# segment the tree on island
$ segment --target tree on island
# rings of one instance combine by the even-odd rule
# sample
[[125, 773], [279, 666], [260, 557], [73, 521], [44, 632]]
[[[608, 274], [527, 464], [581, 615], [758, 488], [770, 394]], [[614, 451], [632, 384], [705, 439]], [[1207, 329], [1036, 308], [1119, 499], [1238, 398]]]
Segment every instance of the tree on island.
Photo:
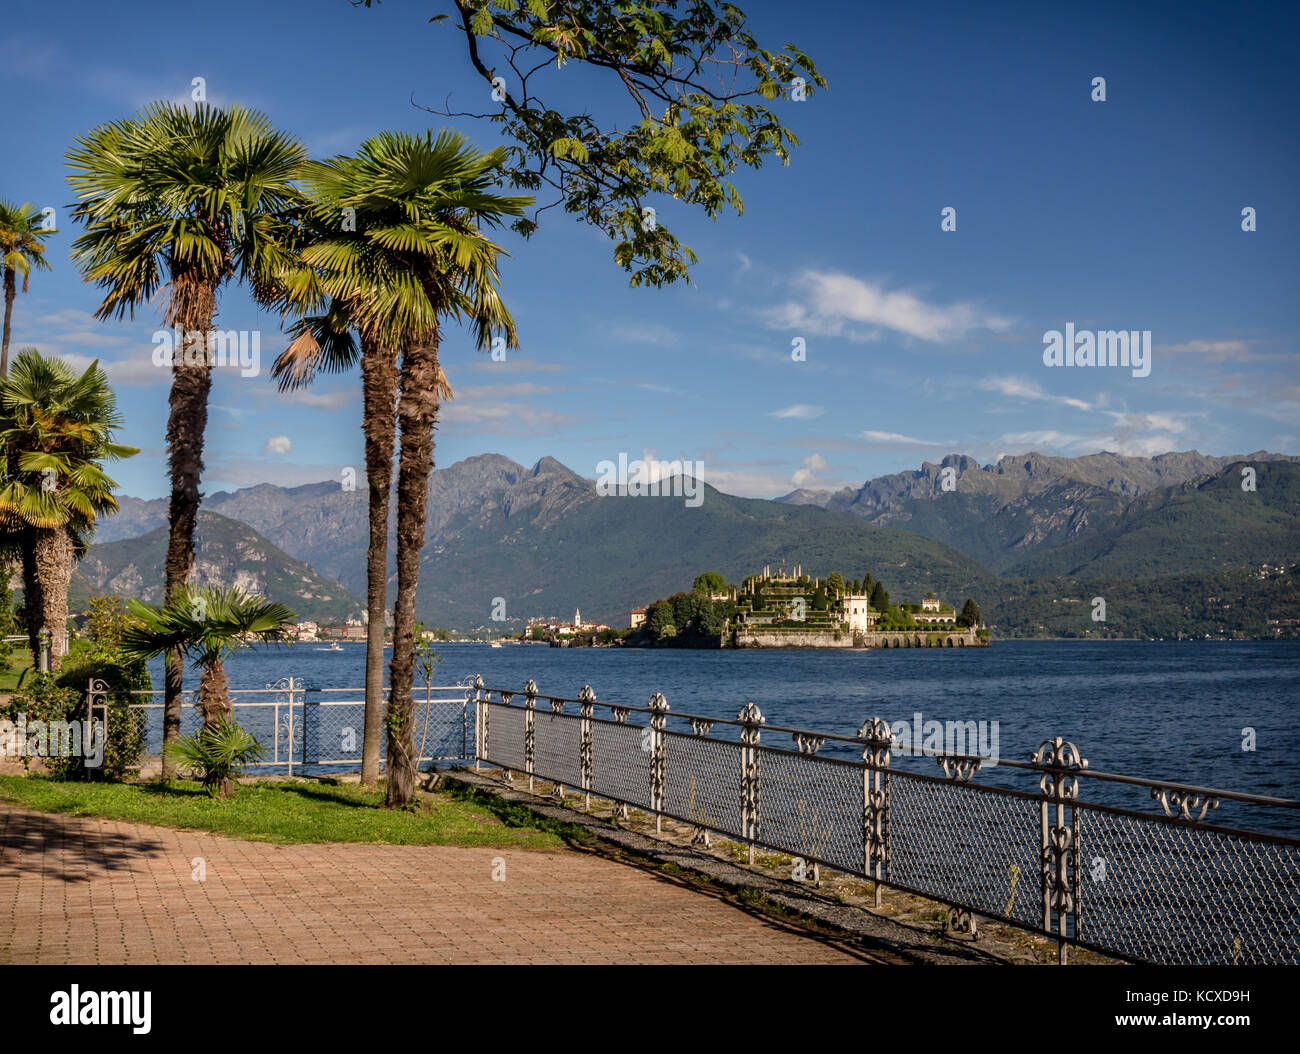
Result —
[[977, 627], [982, 624], [982, 616], [979, 607], [972, 598], [968, 598], [956, 620], [957, 625], [969, 627]]
[[656, 639], [676, 634], [672, 603], [661, 600], [651, 604], [647, 610], [645, 623], [651, 635]]
[[829, 597], [835, 598], [843, 595], [845, 591], [845, 585], [840, 571], [833, 571], [827, 579], [826, 588], [826, 592]]
[[876, 584], [872, 575], [868, 573], [862, 577], [860, 585], [860, 594], [870, 597]]
[[882, 613], [887, 611], [889, 607], [890, 601], [889, 595], [884, 588], [882, 583], [876, 581], [871, 594], [870, 604], [871, 608]]
[[708, 595], [724, 594], [729, 590], [724, 576], [717, 572], [711, 571], [702, 573], [695, 578], [692, 589], [692, 593], [700, 593]]

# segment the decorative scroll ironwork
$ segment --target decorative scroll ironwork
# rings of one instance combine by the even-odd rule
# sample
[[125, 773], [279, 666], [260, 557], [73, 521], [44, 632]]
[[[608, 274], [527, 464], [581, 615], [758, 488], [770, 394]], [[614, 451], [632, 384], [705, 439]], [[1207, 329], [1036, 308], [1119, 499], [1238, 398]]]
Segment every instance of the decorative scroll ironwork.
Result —
[[887, 880], [889, 854], [887, 831], [889, 782], [887, 773], [894, 737], [888, 722], [880, 716], [866, 719], [856, 735], [863, 743], [862, 759], [867, 764], [862, 773], [862, 821], [864, 874], [876, 880], [875, 901], [878, 908], [881, 904], [881, 883]]
[[535, 682], [530, 679], [525, 683], [525, 748], [524, 753], [525, 771], [529, 778], [529, 790], [533, 790], [535, 767], [536, 737], [536, 703], [538, 691]]
[[814, 755], [819, 751], [825, 741], [826, 737], [802, 732], [796, 732], [792, 734], [798, 751], [803, 754]]
[[631, 711], [628, 707], [611, 706], [610, 709], [613, 717], [617, 724], [625, 724]]
[[690, 722], [693, 734], [697, 736], [707, 736], [716, 722], [708, 719], [697, 717], [691, 717]]
[[475, 769], [478, 770], [481, 757], [490, 757], [489, 728], [489, 708], [486, 704], [486, 696], [484, 680], [481, 675], [476, 675], [474, 682], [475, 695], [476, 733], [476, 744]]
[[1152, 787], [1150, 791], [1151, 798], [1159, 802], [1166, 816], [1194, 823], [1203, 821], [1208, 811], [1219, 807], [1220, 802], [1218, 798], [1210, 795], [1202, 796], [1190, 790], [1161, 787]]
[[651, 711], [650, 726], [652, 730], [651, 743], [651, 788], [650, 801], [651, 809], [657, 813], [661, 813], [663, 808], [665, 755], [664, 734], [669, 706], [663, 693], [656, 693], [650, 697], [648, 705]]
[[756, 704], [751, 701], [745, 704], [737, 715], [742, 725], [741, 731], [742, 837], [750, 842], [750, 863], [753, 863], [754, 843], [759, 837], [761, 806], [760, 768], [758, 747], [761, 735], [761, 727], [766, 721]]
[[959, 782], [964, 782], [969, 780], [974, 771], [978, 771], [982, 765], [982, 759], [970, 757], [948, 757], [944, 756], [936, 759], [946, 778]]
[[1079, 898], [1079, 879], [1076, 855], [1078, 843], [1078, 813], [1072, 806], [1078, 795], [1078, 773], [1087, 769], [1088, 764], [1075, 745], [1058, 736], [1041, 744], [1031, 757], [1032, 764], [1043, 768], [1038, 784], [1044, 796], [1040, 806], [1041, 833], [1040, 844], [1040, 870], [1044, 931], [1058, 935], [1058, 963], [1065, 964], [1068, 955], [1066, 940], [1070, 937]]
[[969, 934], [973, 940], [978, 937], [977, 923], [976, 918], [968, 909], [956, 907], [952, 907], [948, 910], [946, 923], [947, 929], [956, 933]]
[[584, 685], [579, 693], [580, 733], [580, 771], [583, 791], [586, 792], [586, 807], [590, 810], [590, 794], [593, 776], [593, 761], [594, 739], [592, 721], [596, 697], [594, 689], [589, 685]]
[[274, 718], [275, 724], [275, 733], [273, 746], [274, 760], [276, 764], [281, 763], [280, 752], [281, 735], [285, 737], [288, 777], [293, 775], [295, 747], [303, 743], [302, 723], [294, 720], [295, 692], [303, 688], [303, 683], [291, 676], [265, 685], [267, 691], [287, 693], [287, 715], [283, 721], [280, 719], [279, 703], [277, 699]]

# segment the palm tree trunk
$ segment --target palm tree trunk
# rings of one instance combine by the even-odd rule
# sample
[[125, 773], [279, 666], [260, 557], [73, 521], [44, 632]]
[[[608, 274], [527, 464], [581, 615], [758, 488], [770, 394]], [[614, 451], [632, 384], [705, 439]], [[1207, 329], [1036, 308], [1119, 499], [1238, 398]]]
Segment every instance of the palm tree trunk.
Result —
[[0, 345], [0, 377], [7, 374], [11, 328], [11, 317], [14, 300], [16, 295], [15, 274], [11, 268], [5, 267], [4, 272], [4, 297], [5, 301], [3, 327], [2, 345]]
[[384, 712], [383, 686], [384, 644], [387, 603], [388, 536], [396, 423], [394, 415], [397, 392], [396, 352], [362, 336], [362, 364], [365, 450], [369, 510], [369, 542], [367, 556], [367, 606], [368, 618], [365, 687], [365, 711], [361, 779], [362, 786], [375, 788], [378, 781], [381, 737]]
[[51, 671], [57, 669], [66, 649], [67, 625], [67, 592], [72, 570], [74, 546], [66, 528], [36, 528], [33, 548], [36, 578], [38, 582], [41, 600], [39, 617], [41, 624], [51, 632]]
[[229, 681], [223, 665], [220, 661], [215, 661], [206, 666], [200, 680], [197, 702], [204, 726], [232, 721], [233, 709], [229, 696]]
[[41, 595], [40, 580], [37, 573], [35, 551], [35, 541], [33, 531], [29, 529], [24, 532], [22, 543], [22, 564], [24, 587], [24, 607], [26, 618], [29, 648], [32, 658], [32, 669], [39, 668], [40, 647], [39, 632], [41, 624], [43, 602]]
[[438, 336], [436, 332], [426, 341], [407, 348], [402, 357], [398, 419], [401, 426], [396, 543], [397, 586], [388, 709], [387, 806], [402, 806], [413, 800], [415, 774], [413, 724], [414, 630], [420, 557], [424, 541], [429, 478], [433, 464], [434, 428], [439, 407]]
[[[165, 602], [170, 602], [187, 584], [194, 562], [194, 536], [201, 497], [199, 486], [203, 465], [202, 457], [212, 370], [208, 364], [207, 345], [212, 316], [209, 311], [205, 324], [199, 330], [203, 351], [202, 360], [175, 361], [169, 399], [170, 411], [167, 432], [171, 486], [169, 509], [169, 539], [165, 565]], [[166, 654], [163, 729], [163, 780], [174, 776], [175, 763], [168, 759], [166, 747], [180, 735], [184, 655], [178, 648]], [[191, 350], [187, 332], [185, 350]]]

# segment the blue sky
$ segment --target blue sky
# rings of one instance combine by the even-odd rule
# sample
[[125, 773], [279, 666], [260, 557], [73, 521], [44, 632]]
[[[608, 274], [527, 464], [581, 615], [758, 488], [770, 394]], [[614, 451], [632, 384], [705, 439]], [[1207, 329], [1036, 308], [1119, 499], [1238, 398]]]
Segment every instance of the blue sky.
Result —
[[[452, 332], [442, 358], [456, 397], [443, 409], [437, 463], [495, 451], [528, 465], [548, 453], [587, 476], [621, 452], [704, 462], [703, 478], [729, 493], [771, 497], [798, 487], [839, 487], [961, 451], [987, 462], [1009, 453], [1300, 452], [1298, 170], [1295, 7], [1133, 5], [795, 4], [741, 0], [761, 41], [799, 43], [830, 80], [830, 92], [777, 106], [803, 143], [790, 164], [738, 175], [746, 211], [713, 221], [659, 201], [660, 215], [701, 257], [692, 286], [631, 290], [604, 237], [554, 209], [529, 243], [508, 234], [503, 292], [518, 321], [522, 351], [497, 364]], [[39, 273], [15, 306], [13, 344], [106, 364], [128, 422], [122, 439], [144, 449], [115, 472], [126, 494], [165, 495], [166, 372], [151, 365], [157, 317], [146, 309], [131, 323], [93, 321], [98, 298], [71, 266], [65, 152], [76, 136], [158, 98], [189, 99], [192, 77], [205, 77], [209, 101], [258, 107], [319, 157], [348, 150], [380, 128], [421, 129], [449, 124], [409, 101], [476, 109], [485, 96], [452, 29], [425, 24], [440, 3], [387, 0], [371, 11], [337, 0], [288, 4], [230, 0], [217, 11], [203, 6], [53, 1], [0, 43], [7, 148], [0, 159], [0, 196], [57, 207], [62, 232], [52, 240], [53, 274]], [[268, 379], [219, 370], [212, 395], [205, 490], [339, 478], [342, 467], [362, 465], [358, 376], [331, 377], [288, 399]], [[1151, 375], [1120, 368], [1045, 367], [1042, 335], [1069, 322], [1081, 329], [1152, 331]], [[280, 349], [278, 318], [255, 310], [245, 289], [230, 287], [219, 304], [221, 329], [261, 329], [265, 363]], [[620, 98], [590, 79], [559, 80], [568, 99], [628, 123]], [[484, 147], [495, 144], [495, 126], [467, 121], [459, 126]], [[939, 229], [944, 207], [956, 209], [957, 230]], [[1096, 76], [1106, 78], [1106, 102], [1091, 101]], [[1256, 209], [1257, 231], [1240, 229], [1246, 206]], [[806, 341], [806, 362], [791, 357], [795, 338]]]

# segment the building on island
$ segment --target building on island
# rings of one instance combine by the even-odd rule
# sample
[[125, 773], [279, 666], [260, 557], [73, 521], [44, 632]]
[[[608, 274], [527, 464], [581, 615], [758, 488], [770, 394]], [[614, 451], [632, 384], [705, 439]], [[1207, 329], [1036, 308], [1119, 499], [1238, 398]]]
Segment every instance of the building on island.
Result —
[[[957, 612], [931, 592], [919, 603], [889, 603], [887, 611], [874, 608], [869, 593], [836, 574], [823, 578], [804, 575], [801, 565], [774, 570], [770, 565], [744, 580], [733, 614], [729, 615], [719, 643], [724, 647], [856, 647], [863, 648], [988, 646], [988, 632], [977, 626], [959, 625]], [[644, 623], [644, 614], [635, 624]]]
[[531, 617], [527, 620], [526, 632], [531, 635], [534, 630], [553, 637], [566, 637], [581, 634], [591, 634], [610, 629], [607, 625], [583, 620], [579, 609], [575, 609], [573, 620], [569, 622], [562, 622], [554, 616]]
[[870, 596], [863, 594], [855, 595], [851, 594], [843, 596], [841, 600], [849, 631], [855, 633], [871, 631], [882, 614], [870, 608]]
[[919, 610], [911, 612], [913, 618], [916, 622], [932, 625], [943, 625], [956, 626], [956, 612], [948, 605], [941, 602], [933, 593], [929, 593], [923, 600]]
[[639, 628], [645, 623], [646, 615], [646, 608], [642, 607], [632, 609], [630, 613], [630, 628], [635, 629]]

